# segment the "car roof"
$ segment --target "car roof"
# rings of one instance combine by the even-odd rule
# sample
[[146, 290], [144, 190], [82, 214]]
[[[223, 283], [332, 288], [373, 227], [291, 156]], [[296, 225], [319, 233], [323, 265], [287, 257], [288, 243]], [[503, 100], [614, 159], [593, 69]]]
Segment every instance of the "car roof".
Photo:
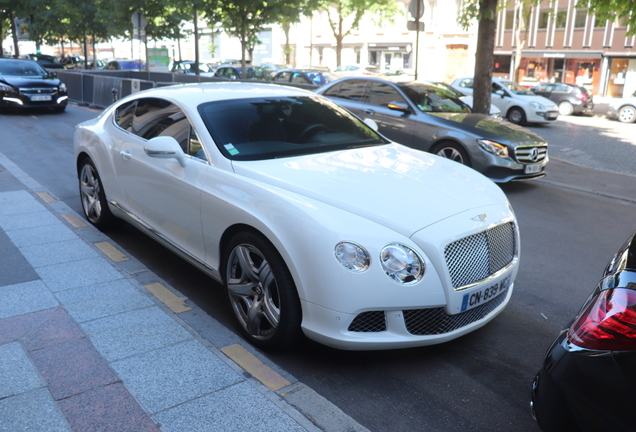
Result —
[[160, 87], [136, 93], [125, 99], [140, 97], [156, 97], [179, 101], [182, 103], [189, 104], [196, 106], [202, 103], [233, 99], [239, 99], [261, 97], [274, 97], [278, 96], [282, 97], [297, 96], [316, 96], [316, 93], [309, 91], [297, 88], [264, 83], [228, 82], [216, 82], [218, 83], [186, 84]]

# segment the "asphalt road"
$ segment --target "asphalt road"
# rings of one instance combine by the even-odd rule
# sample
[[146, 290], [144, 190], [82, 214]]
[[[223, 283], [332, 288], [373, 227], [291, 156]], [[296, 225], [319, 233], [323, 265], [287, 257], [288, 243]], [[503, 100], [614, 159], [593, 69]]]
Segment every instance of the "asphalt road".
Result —
[[[552, 160], [548, 166], [546, 179], [502, 185], [517, 214], [521, 233], [521, 266], [511, 303], [503, 313], [482, 329], [452, 342], [432, 347], [382, 352], [347, 352], [334, 350], [309, 341], [285, 352], [266, 355], [276, 364], [335, 404], [373, 432], [416, 431], [538, 431], [529, 411], [529, 391], [532, 378], [540, 366], [544, 352], [560, 330], [566, 326], [599, 280], [601, 272], [613, 253], [636, 228], [636, 175], [636, 140], [628, 138], [636, 135], [636, 125], [624, 125], [598, 117], [569, 117], [552, 125], [531, 127], [549, 141]], [[65, 114], [40, 113], [0, 114], [0, 152], [76, 211], [81, 212], [72, 157], [72, 140], [74, 124], [97, 115], [96, 111], [70, 106]], [[114, 241], [227, 327], [235, 328], [221, 287], [129, 226], [124, 226], [110, 235]]]

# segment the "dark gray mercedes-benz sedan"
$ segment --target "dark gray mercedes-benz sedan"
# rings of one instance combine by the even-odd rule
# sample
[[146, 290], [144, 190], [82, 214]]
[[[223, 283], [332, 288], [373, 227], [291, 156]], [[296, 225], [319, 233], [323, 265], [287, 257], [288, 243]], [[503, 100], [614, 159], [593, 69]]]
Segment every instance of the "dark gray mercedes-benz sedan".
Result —
[[378, 130], [389, 139], [410, 147], [455, 160], [482, 173], [495, 182], [534, 179], [543, 177], [548, 160], [548, 143], [537, 134], [520, 126], [481, 114], [473, 113], [471, 108], [441, 86], [435, 84], [422, 82], [395, 83], [377, 78], [366, 78], [355, 77], [339, 79], [322, 87], [315, 92], [330, 98], [362, 119], [372, 119], [378, 126]]

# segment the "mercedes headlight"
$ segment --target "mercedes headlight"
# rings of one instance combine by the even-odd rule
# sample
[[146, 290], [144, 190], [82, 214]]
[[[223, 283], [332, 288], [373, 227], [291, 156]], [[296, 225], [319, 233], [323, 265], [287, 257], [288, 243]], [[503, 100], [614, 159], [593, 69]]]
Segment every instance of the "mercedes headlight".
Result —
[[547, 109], [545, 107], [545, 106], [538, 102], [535, 101], [530, 103], [530, 105], [536, 109], [543, 110]]
[[405, 245], [397, 243], [386, 245], [382, 250], [380, 256], [380, 261], [384, 271], [391, 279], [400, 284], [413, 284], [422, 279], [425, 271], [425, 265], [422, 259], [414, 250]]
[[481, 148], [488, 152], [496, 155], [500, 157], [505, 158], [509, 157], [508, 150], [506, 146], [490, 140], [478, 139], [477, 142]]
[[370, 258], [368, 252], [361, 246], [352, 242], [343, 241], [337, 244], [334, 250], [335, 257], [342, 266], [351, 271], [356, 272], [362, 272], [368, 269], [370, 264]]

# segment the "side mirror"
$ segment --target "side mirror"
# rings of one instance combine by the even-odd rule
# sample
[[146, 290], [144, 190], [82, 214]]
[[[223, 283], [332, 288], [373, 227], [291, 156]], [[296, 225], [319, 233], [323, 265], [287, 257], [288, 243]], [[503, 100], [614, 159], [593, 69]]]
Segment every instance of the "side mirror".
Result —
[[501, 96], [501, 98], [504, 98], [505, 94], [504, 90], [498, 90], [494, 93]]
[[366, 125], [373, 129], [373, 130], [378, 131], [378, 127], [377, 123], [373, 120], [369, 118], [365, 118], [363, 121]]
[[387, 106], [389, 109], [398, 111], [406, 113], [410, 113], [410, 109], [408, 105], [404, 102], [393, 101], [395, 102], [390, 102]]
[[143, 148], [145, 152], [149, 157], [165, 159], [175, 158], [183, 168], [185, 167], [188, 161], [182, 149], [176, 140], [176, 139], [170, 136], [159, 136], [149, 140], [147, 145]]

